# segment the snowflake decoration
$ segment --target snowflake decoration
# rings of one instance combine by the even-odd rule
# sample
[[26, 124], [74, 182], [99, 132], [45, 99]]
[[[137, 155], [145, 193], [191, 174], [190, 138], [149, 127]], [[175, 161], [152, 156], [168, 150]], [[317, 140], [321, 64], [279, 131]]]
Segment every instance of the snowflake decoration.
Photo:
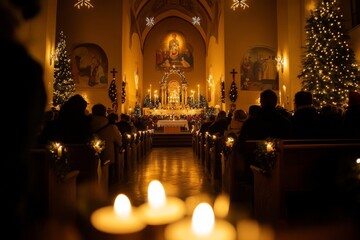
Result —
[[93, 5], [89, 2], [92, 0], [77, 0], [77, 3], [73, 5], [75, 6], [73, 7], [77, 7], [79, 9], [84, 6], [88, 7], [88, 8], [92, 7], [93, 9]]
[[149, 17], [151, 18], [147, 17], [146, 17], [145, 21], [146, 19], [146, 26], [152, 27], [153, 25], [154, 27], [154, 17]]
[[192, 21], [193, 25], [200, 25], [200, 17], [196, 16], [191, 18], [193, 19], [192, 20], [194, 21]]
[[238, 6], [239, 8], [239, 6], [244, 9], [247, 7], [249, 7], [249, 5], [245, 2], [248, 0], [233, 0], [233, 5], [232, 3], [231, 8], [235, 11]]

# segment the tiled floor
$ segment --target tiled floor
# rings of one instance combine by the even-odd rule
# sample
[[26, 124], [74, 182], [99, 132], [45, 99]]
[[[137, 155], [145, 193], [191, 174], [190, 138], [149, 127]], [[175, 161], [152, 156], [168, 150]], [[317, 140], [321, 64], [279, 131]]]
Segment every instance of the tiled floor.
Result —
[[196, 155], [191, 147], [159, 147], [155, 148], [152, 148], [150, 153], [146, 157], [146, 159], [135, 168], [132, 175], [126, 183], [118, 184], [111, 187], [110, 194], [113, 198], [120, 193], [125, 193], [129, 198], [133, 205], [139, 205], [147, 201], [147, 191], [149, 183], [153, 180], [159, 180], [165, 189], [166, 195], [178, 197], [184, 200], [190, 196], [202, 194], [207, 194], [211, 197], [215, 197], [218, 193], [211, 184], [210, 180], [205, 176], [203, 168]]

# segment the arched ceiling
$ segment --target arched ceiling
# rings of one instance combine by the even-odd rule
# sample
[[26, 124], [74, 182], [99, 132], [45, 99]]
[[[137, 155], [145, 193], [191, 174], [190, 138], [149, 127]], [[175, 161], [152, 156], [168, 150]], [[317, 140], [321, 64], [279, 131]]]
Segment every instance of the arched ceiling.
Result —
[[[211, 36], [217, 37], [220, 12], [220, 0], [130, 0], [132, 13], [132, 32], [138, 33], [140, 37], [142, 48], [147, 35], [151, 28], [161, 21], [165, 20], [169, 17], [177, 17], [193, 24], [193, 17], [200, 17], [200, 25], [193, 25], [198, 30], [206, 45]], [[146, 18], [153, 17], [155, 25], [151, 27], [146, 25]]]

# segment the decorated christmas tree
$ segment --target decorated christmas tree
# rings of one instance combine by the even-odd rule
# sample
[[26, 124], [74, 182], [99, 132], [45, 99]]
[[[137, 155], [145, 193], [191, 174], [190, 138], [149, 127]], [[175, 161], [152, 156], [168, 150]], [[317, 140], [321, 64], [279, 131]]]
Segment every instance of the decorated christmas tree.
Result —
[[140, 105], [136, 102], [134, 110], [134, 115], [139, 116], [143, 115], [141, 114], [141, 110]]
[[113, 78], [113, 80], [111, 82], [110, 87], [109, 85], [108, 95], [112, 103], [113, 110], [116, 112], [117, 102], [118, 104], [117, 99], [117, 88], [115, 80], [115, 78]]
[[221, 81], [221, 102], [224, 103], [225, 103], [225, 82], [223, 81]]
[[309, 91], [313, 94], [314, 102], [315, 106], [320, 107], [329, 104], [342, 107], [347, 103], [348, 96], [348, 92], [357, 90], [360, 78], [358, 66], [355, 61], [355, 54], [348, 44], [349, 37], [343, 25], [344, 19], [337, 0], [321, 0], [316, 9], [312, 11], [307, 21], [305, 28], [307, 36], [306, 41], [305, 54], [302, 60], [303, 69], [301, 73], [298, 77], [302, 80], [302, 90]]
[[126, 99], [126, 82], [124, 79], [122, 82], [122, 93], [121, 91], [122, 94], [121, 99], [122, 103], [125, 103]]
[[231, 84], [229, 95], [229, 97], [231, 102], [235, 102], [238, 96], [238, 92], [236, 84], [234, 80], [233, 80]]
[[151, 105], [150, 96], [148, 95], [146, 95], [143, 102], [143, 106], [146, 107], [151, 107]]
[[68, 54], [66, 48], [66, 37], [62, 30], [60, 33], [59, 41], [55, 50], [54, 65], [54, 71], [53, 94], [53, 107], [60, 106], [65, 102], [74, 94], [75, 90], [75, 82], [72, 75], [71, 70], [71, 66], [70, 61], [72, 61], [68, 58]]

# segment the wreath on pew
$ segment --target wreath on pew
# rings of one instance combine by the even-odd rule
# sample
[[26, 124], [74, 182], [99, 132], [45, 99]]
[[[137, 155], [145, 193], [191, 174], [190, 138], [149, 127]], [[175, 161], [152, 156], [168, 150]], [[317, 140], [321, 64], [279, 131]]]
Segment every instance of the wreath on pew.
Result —
[[263, 175], [269, 176], [275, 165], [280, 151], [278, 145], [279, 139], [268, 138], [263, 142], [259, 142], [257, 143], [257, 147], [255, 150], [255, 165], [260, 168]]
[[48, 146], [48, 150], [50, 151], [51, 155], [50, 166], [52, 169], [59, 183], [60, 182], [64, 182], [65, 179], [68, 173], [71, 171], [69, 162], [68, 157], [68, 152], [66, 148], [64, 147], [62, 143], [58, 142], [50, 142]]

